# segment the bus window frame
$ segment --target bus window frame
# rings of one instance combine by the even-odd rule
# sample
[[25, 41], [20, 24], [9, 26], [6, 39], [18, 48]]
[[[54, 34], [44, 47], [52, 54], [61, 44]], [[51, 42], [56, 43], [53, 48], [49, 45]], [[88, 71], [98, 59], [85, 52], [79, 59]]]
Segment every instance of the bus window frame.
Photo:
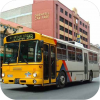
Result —
[[70, 52], [71, 51], [73, 51], [68, 49], [68, 46], [71, 47], [75, 48], [75, 60], [70, 60], [68, 55], [67, 56], [68, 57], [68, 61], [71, 61], [76, 62], [76, 47], [69, 45], [67, 45], [67, 55], [69, 50]]
[[[83, 50], [79, 48], [76, 47], [75, 50], [75, 61], [78, 62], [83, 62]], [[81, 53], [79, 52], [77, 52], [76, 49], [82, 50], [82, 61], [80, 61], [76, 60], [77, 53]]]
[[[58, 60], [66, 60], [68, 59], [67, 54], [67, 46], [64, 44], [58, 42], [58, 44], [66, 46], [64, 47], [66, 48], [56, 47], [57, 49], [57, 55], [56, 55]], [[66, 50], [66, 58], [64, 59], [63, 50]], [[61, 53], [62, 54], [58, 54], [58, 49], [62, 50], [61, 51]], [[60, 59], [58, 56], [59, 55], [62, 57]]]
[[[98, 53], [95, 53], [89, 51], [88, 54], [89, 63], [92, 64], [97, 64], [98, 62], [98, 56], [97, 54]], [[91, 53], [93, 54], [93, 60], [93, 61], [90, 61], [90, 57], [89, 59], [90, 56], [90, 52]], [[95, 57], [97, 58], [97, 61], [94, 61], [94, 58]], [[97, 56], [95, 56], [94, 56], [95, 55], [97, 55]]]

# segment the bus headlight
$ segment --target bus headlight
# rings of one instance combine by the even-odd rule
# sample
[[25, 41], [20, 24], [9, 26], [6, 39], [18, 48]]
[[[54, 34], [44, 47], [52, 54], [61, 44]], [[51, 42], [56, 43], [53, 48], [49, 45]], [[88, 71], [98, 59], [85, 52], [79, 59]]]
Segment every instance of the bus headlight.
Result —
[[36, 77], [37, 77], [37, 73], [34, 73], [33, 76]]
[[4, 75], [6, 74], [2, 73], [2, 77], [6, 76]]

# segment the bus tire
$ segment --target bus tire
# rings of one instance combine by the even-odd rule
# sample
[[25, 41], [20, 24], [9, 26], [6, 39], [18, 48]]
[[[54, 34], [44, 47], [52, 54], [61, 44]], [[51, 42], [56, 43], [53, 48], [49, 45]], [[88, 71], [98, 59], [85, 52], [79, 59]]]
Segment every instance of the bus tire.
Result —
[[91, 83], [93, 79], [93, 75], [92, 70], [89, 75], [89, 82]]
[[57, 88], [61, 88], [65, 87], [66, 83], [66, 76], [64, 72], [63, 71], [59, 73], [58, 81]]

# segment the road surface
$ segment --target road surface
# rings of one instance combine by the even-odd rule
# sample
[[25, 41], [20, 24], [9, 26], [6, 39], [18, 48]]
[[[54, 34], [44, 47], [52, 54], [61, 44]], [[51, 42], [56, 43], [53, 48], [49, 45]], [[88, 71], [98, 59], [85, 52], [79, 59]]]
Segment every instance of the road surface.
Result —
[[12, 99], [88, 99], [92, 97], [98, 92], [99, 86], [99, 78], [95, 78], [92, 83], [85, 82], [81, 83], [83, 82], [76, 82], [68, 84], [65, 88], [59, 89], [56, 88], [56, 86], [41, 87], [37, 87], [30, 89], [28, 89], [26, 85], [17, 85], [5, 84], [1, 83], [1, 88], [4, 94], [8, 97]]

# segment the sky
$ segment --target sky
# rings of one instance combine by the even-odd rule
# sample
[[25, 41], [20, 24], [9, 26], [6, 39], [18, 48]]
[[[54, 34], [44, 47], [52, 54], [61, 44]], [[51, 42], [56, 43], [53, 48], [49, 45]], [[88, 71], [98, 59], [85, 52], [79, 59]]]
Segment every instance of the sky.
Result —
[[[99, 3], [100, 5], [100, 0], [58, 0], [70, 9], [73, 10], [71, 9], [75, 7], [76, 8], [77, 8], [78, 13], [80, 17], [84, 19], [85, 21], [89, 21], [90, 25], [90, 42], [93, 44], [99, 44], [100, 46], [100, 38], [99, 40], [100, 36], [99, 37], [100, 33], [100, 30], [99, 32], [100, 26], [100, 7]], [[2, 3], [0, 0], [0, 10], [1, 12], [15, 8], [26, 5], [34, 3], [33, 2], [33, 0], [2, 0]]]

